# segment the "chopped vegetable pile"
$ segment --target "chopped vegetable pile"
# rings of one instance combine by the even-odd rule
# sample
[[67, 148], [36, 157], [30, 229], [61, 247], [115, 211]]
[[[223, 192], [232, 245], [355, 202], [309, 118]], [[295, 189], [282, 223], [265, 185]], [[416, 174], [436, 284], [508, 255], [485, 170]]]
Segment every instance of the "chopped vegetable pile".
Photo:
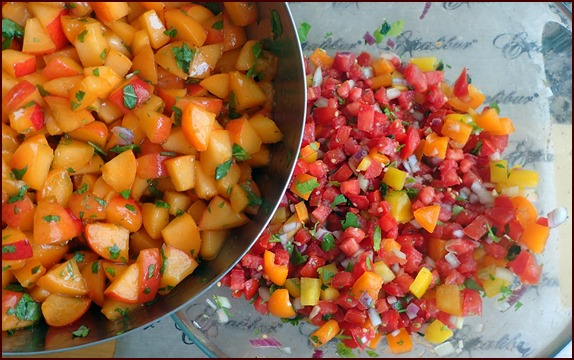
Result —
[[[535, 256], [544, 250], [551, 228], [566, 220], [564, 208], [554, 211], [547, 217], [539, 215], [534, 205], [538, 175], [535, 171], [510, 166], [502, 155], [514, 130], [513, 121], [504, 115], [496, 103], [484, 105], [485, 96], [472, 84], [465, 67], [453, 84], [444, 78], [442, 62], [432, 56], [402, 60], [390, 53], [375, 57], [367, 53], [338, 52], [333, 55], [318, 47], [306, 60], [308, 112], [299, 156], [288, 190], [270, 224], [247, 255], [221, 280], [235, 298], [245, 297], [263, 315], [269, 314], [293, 323], [304, 319], [317, 327], [308, 340], [317, 350], [312, 357], [321, 355], [320, 347], [331, 341], [337, 341], [337, 353], [341, 356], [353, 355], [352, 348], [374, 355], [377, 349], [397, 354], [411, 351], [414, 337], [421, 337], [434, 346], [437, 354], [446, 355], [458, 350], [448, 341], [461, 326], [465, 317], [482, 315], [484, 298], [496, 298], [507, 306], [520, 307], [519, 297], [527, 287], [539, 283], [542, 269]], [[365, 43], [381, 42], [383, 35], [379, 28], [377, 37], [365, 34]]]

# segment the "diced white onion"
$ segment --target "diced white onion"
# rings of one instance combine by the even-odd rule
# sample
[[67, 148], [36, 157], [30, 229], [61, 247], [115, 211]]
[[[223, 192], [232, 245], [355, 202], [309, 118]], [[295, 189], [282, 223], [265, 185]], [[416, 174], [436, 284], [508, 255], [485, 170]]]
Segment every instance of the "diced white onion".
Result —
[[309, 319], [311, 319], [318, 315], [321, 310], [321, 307], [317, 305], [316, 306], [315, 305], [309, 315]]
[[301, 303], [301, 301], [300, 297], [295, 297], [292, 303], [293, 307], [295, 310], [299, 310], [303, 308], [304, 307]]
[[392, 336], [394, 337], [399, 335], [400, 333], [400, 329], [397, 329], [392, 332], [391, 333]]
[[327, 99], [324, 97], [320, 97], [315, 101], [314, 106], [318, 108], [323, 107], [327, 107], [328, 105], [328, 99]]
[[464, 234], [463, 230], [458, 229], [454, 231], [453, 230], [452, 235], [455, 236], [457, 238], [461, 238], [465, 235]]
[[291, 212], [292, 213], [296, 212], [295, 208], [295, 204], [289, 204], [289, 208]]
[[391, 252], [396, 256], [402, 259], [406, 259], [406, 254], [401, 251], [397, 249], [392, 249]]
[[232, 306], [228, 298], [223, 296], [220, 296], [216, 295], [216, 301], [220, 307], [230, 309], [232, 308]]
[[489, 159], [492, 161], [497, 161], [501, 159], [501, 155], [499, 151], [498, 150], [496, 151], [489, 156]]
[[414, 219], [409, 222], [413, 227], [414, 227], [418, 229], [421, 229], [422, 227], [418, 222], [416, 219]]
[[229, 319], [223, 308], [220, 308], [216, 310], [216, 316], [219, 323], [225, 323], [229, 321]]
[[509, 197], [514, 197], [519, 196], [520, 192], [520, 188], [517, 186], [512, 186], [510, 187], [506, 187], [502, 188], [502, 192], [501, 190], [502, 195], [505, 195]]
[[457, 329], [462, 329], [462, 328], [464, 324], [464, 317], [460, 316], [451, 315], [450, 319], [451, 323], [453, 323]]
[[367, 79], [368, 79], [372, 78], [374, 74], [373, 69], [372, 67], [368, 66], [364, 67], [362, 67], [361, 70], [362, 73], [364, 78]]
[[291, 347], [282, 347], [281, 350], [282, 351], [287, 354], [290, 355], [292, 354], [292, 350]]
[[387, 296], [387, 301], [390, 305], [394, 304], [398, 301], [396, 297], [392, 295], [391, 296]]
[[205, 300], [208, 305], [213, 309], [216, 310], [218, 308], [217, 305], [210, 299], [208, 298]]
[[282, 230], [283, 233], [288, 233], [296, 230], [299, 225], [297, 222], [290, 222], [283, 225]]
[[264, 302], [268, 301], [270, 297], [270, 292], [268, 288], [266, 287], [259, 287], [258, 292], [259, 296], [261, 297]]
[[455, 254], [451, 252], [449, 252], [445, 255], [445, 259], [452, 268], [457, 268], [460, 264], [460, 262]]
[[471, 194], [471, 190], [469, 189], [470, 188], [464, 187], [460, 190], [459, 195], [460, 197], [464, 199], [468, 199], [468, 198]]
[[510, 270], [506, 268], [502, 267], [496, 267], [495, 272], [495, 277], [505, 280], [506, 280], [510, 283], [512, 283], [514, 279], [514, 273]]
[[550, 212], [548, 215], [548, 225], [550, 228], [554, 228], [558, 226], [566, 221], [568, 217], [567, 209], [564, 207], [558, 207]]
[[387, 89], [387, 98], [388, 100], [392, 100], [397, 98], [400, 96], [401, 92], [399, 89], [394, 88], [391, 88]]
[[511, 306], [508, 302], [503, 300], [499, 300], [494, 303], [494, 307], [500, 311], [500, 312], [504, 312], [510, 308]]
[[434, 350], [439, 357], [444, 357], [453, 354], [455, 351], [455, 349], [451, 342], [444, 342], [444, 343], [437, 345], [434, 349]]
[[407, 172], [408, 173], [412, 173], [412, 170], [409, 163], [405, 160], [401, 162], [403, 163], [402, 164], [405, 169]]
[[436, 266], [436, 264], [434, 260], [428, 256], [425, 256], [425, 259], [424, 259], [427, 265], [428, 265], [432, 268], [435, 268]]
[[318, 239], [322, 239], [324, 235], [328, 234], [330, 232], [324, 228], [320, 227], [316, 229], [316, 238]]
[[483, 184], [482, 184], [478, 181], [474, 181], [471, 186], [471, 189], [478, 197], [479, 202], [484, 205], [492, 204], [494, 201], [494, 197], [491, 192], [486, 189]]
[[479, 202], [479, 198], [477, 194], [472, 193], [469, 198], [468, 200], [471, 204], [475, 204]]
[[362, 173], [358, 173], [360, 174], [357, 177], [358, 182], [361, 190], [366, 193], [368, 190], [369, 184], [369, 180], [364, 178], [363, 174]]
[[416, 172], [420, 171], [419, 161], [417, 159], [415, 155], [412, 155], [408, 157], [407, 160], [412, 170], [412, 172]]
[[375, 326], [375, 327], [381, 324], [382, 322], [382, 320], [379, 314], [376, 310], [375, 308], [369, 308], [368, 313], [369, 318], [373, 326]]
[[407, 86], [408, 84], [407, 80], [403, 78], [397, 77], [392, 79], [392, 84], [397, 85], [403, 85]]
[[323, 80], [323, 76], [321, 67], [319, 65], [315, 71], [313, 77], [313, 86], [321, 86]]
[[522, 189], [521, 194], [521, 195], [527, 199], [531, 202], [537, 202], [538, 200], [538, 195], [535, 189]]
[[400, 269], [400, 265], [398, 263], [394, 263], [396, 264], [391, 265], [391, 269], [396, 275]]
[[418, 111], [414, 111], [412, 114], [413, 118], [418, 121], [420, 121], [424, 119], [424, 114], [422, 112]]

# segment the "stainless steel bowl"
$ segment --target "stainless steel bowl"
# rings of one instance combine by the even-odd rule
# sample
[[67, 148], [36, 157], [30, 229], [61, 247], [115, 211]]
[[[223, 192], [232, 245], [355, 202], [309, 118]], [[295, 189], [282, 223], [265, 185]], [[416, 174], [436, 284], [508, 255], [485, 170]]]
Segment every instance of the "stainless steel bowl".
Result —
[[[203, 262], [196, 270], [170, 293], [151, 306], [147, 306], [119, 321], [111, 322], [100, 313], [98, 307], [94, 307], [82, 318], [82, 322], [91, 329], [89, 336], [82, 338], [73, 338], [69, 328], [53, 328], [44, 324], [25, 330], [19, 330], [10, 335], [6, 332], [2, 332], [2, 355], [21, 355], [44, 354], [60, 351], [76, 349], [117, 338], [160, 319], [188, 306], [213, 285], [238, 262], [256, 240], [269, 221], [280, 201], [292, 172], [300, 146], [306, 109], [306, 90], [302, 52], [290, 11], [287, 3], [257, 3], [261, 21], [247, 29], [249, 38], [268, 39], [273, 42], [273, 48], [279, 56], [277, 76], [274, 81], [276, 92], [273, 118], [284, 134], [284, 140], [272, 149], [272, 164], [259, 173], [254, 173], [255, 180], [259, 186], [266, 206], [249, 224], [232, 232], [221, 251], [215, 259]], [[273, 40], [271, 21], [272, 11], [276, 11], [280, 18], [283, 30], [282, 35]]]

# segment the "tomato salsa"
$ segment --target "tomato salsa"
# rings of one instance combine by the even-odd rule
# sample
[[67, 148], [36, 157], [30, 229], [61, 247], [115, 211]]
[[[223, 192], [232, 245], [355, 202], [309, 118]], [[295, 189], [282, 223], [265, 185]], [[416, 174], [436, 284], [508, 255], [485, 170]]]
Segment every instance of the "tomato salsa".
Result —
[[374, 56], [368, 53], [338, 52], [332, 55], [319, 48], [306, 58], [308, 112], [299, 156], [288, 190], [270, 224], [247, 255], [221, 281], [230, 288], [232, 296], [250, 301], [258, 312], [286, 319], [305, 319], [317, 327], [308, 340], [317, 348], [335, 338], [343, 348], [376, 349], [384, 338], [392, 353], [403, 353], [412, 350], [414, 336], [421, 336], [431, 344], [437, 345], [447, 341], [462, 324], [464, 317], [482, 315], [483, 298], [501, 297], [505, 301], [521, 286], [536, 285], [543, 269], [534, 256], [543, 252], [549, 233], [548, 218], [539, 215], [532, 202], [539, 175], [534, 171], [511, 166], [502, 156], [514, 127], [512, 120], [503, 116], [497, 104], [484, 104], [485, 95], [470, 82], [465, 68], [453, 84], [445, 80], [442, 61], [431, 56], [402, 61], [395, 55]]

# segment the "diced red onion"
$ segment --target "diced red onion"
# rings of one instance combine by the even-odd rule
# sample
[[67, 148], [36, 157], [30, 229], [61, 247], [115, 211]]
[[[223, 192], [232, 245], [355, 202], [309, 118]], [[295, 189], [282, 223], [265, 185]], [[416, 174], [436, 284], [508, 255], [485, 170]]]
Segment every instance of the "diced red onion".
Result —
[[329, 233], [329, 231], [322, 227], [318, 227], [316, 231], [316, 236], [314, 236], [318, 239], [322, 239], [324, 236], [325, 235]]
[[548, 212], [548, 225], [550, 228], [554, 228], [560, 225], [565, 222], [568, 218], [568, 213], [566, 208], [564, 207], [558, 207], [550, 212], [549, 214]]
[[277, 340], [274, 338], [268, 337], [270, 338], [265, 338], [249, 339], [250, 344], [255, 348], [278, 348], [282, 347], [281, 343]]
[[324, 353], [323, 352], [322, 350], [316, 349], [315, 349], [312, 355], [312, 358], [323, 358]]
[[359, 301], [362, 305], [368, 308], [370, 308], [373, 306], [374, 302], [372, 298], [367, 292], [363, 292], [363, 293], [360, 298]]
[[478, 195], [477, 195], [473, 193], [474, 194], [471, 194], [468, 200], [471, 204], [475, 204], [479, 202], [479, 199]]
[[350, 263], [351, 263], [351, 259], [349, 258], [345, 258], [345, 259], [341, 261], [341, 265], [343, 268], [347, 268]]
[[268, 301], [270, 297], [270, 292], [268, 288], [266, 287], [259, 287], [258, 292], [259, 296], [261, 297], [264, 302]]
[[407, 315], [411, 320], [417, 317], [418, 312], [420, 309], [417, 305], [413, 303], [410, 303], [407, 305], [406, 312]]
[[454, 253], [449, 252], [445, 255], [445, 259], [452, 268], [457, 268], [460, 264], [460, 262], [457, 257]]
[[444, 357], [453, 354], [455, 351], [455, 349], [451, 342], [445, 342], [438, 345], [434, 348], [435, 353], [440, 357]]
[[358, 164], [368, 153], [364, 148], [361, 148], [355, 152], [351, 157], [350, 159]]
[[392, 50], [395, 50], [396, 42], [393, 40], [389, 38], [388, 38], [386, 43], [388, 47]]
[[392, 100], [397, 98], [400, 96], [401, 92], [399, 89], [394, 88], [391, 88], [387, 89], [387, 98], [388, 100]]
[[427, 14], [430, 9], [432, 2], [425, 2], [425, 7], [424, 5], [423, 12], [421, 14], [419, 18], [421, 20], [425, 19], [424, 18]]
[[364, 35], [363, 38], [368, 45], [372, 45], [376, 43], [376, 40], [373, 35], [369, 34], [371, 33], [367, 31]]
[[323, 79], [322, 68], [319, 66], [318, 66], [313, 75], [313, 86], [321, 86], [322, 84]]
[[302, 245], [297, 245], [296, 248], [298, 252], [302, 254], [303, 253], [304, 253], [308, 246], [307, 244], [300, 244]]
[[372, 325], [376, 327], [382, 323], [382, 320], [379, 314], [375, 308], [369, 308], [368, 311], [368, 315]]
[[510, 304], [508, 305], [514, 305], [522, 296], [526, 291], [528, 288], [527, 286], [521, 285], [521, 286], [514, 290], [511, 295], [510, 295], [506, 301]]
[[398, 301], [396, 297], [392, 295], [391, 296], [387, 296], [387, 301], [390, 305], [394, 304]]
[[131, 144], [134, 138], [134, 134], [133, 134], [132, 130], [129, 129], [121, 126], [116, 126], [111, 129], [111, 132], [117, 136], [119, 138], [118, 143], [120, 145], [127, 145]]

